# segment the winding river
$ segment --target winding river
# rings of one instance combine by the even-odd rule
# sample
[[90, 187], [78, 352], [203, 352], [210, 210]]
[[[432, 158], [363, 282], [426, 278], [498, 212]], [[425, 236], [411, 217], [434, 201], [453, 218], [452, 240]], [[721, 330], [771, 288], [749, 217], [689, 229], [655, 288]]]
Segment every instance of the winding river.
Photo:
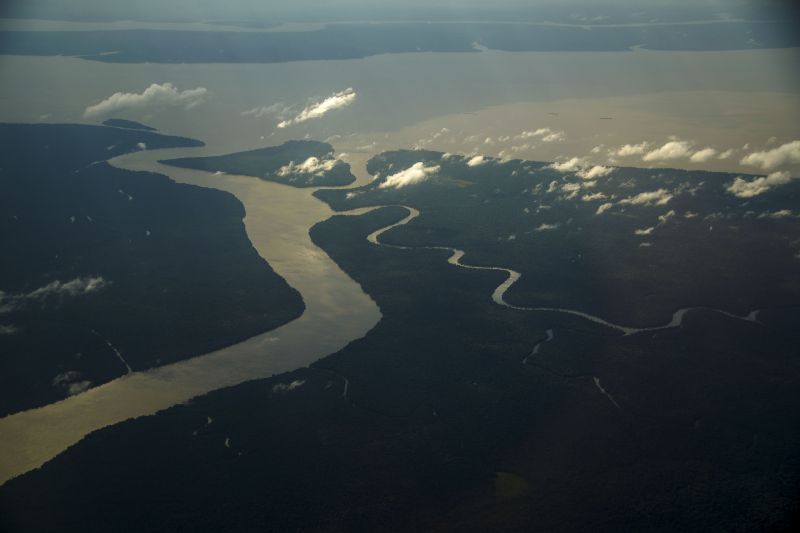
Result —
[[[209, 155], [214, 152], [207, 147], [135, 152], [110, 160], [112, 165], [128, 170], [160, 172], [177, 182], [223, 190], [235, 195], [244, 205], [246, 231], [256, 250], [293, 287], [303, 295], [306, 308], [302, 316], [283, 326], [235, 345], [208, 354], [145, 371], [131, 373], [61, 401], [0, 419], [0, 484], [42, 465], [91, 432], [128, 419], [149, 415], [218, 389], [302, 368], [365, 335], [379, 320], [381, 315], [375, 302], [322, 251], [311, 242], [308, 230], [315, 224], [336, 214], [356, 215], [380, 208], [378, 205], [337, 214], [312, 195], [313, 189], [299, 189], [248, 177], [204, 172], [161, 165], [157, 160], [193, 155]], [[470, 265], [462, 262], [465, 251], [450, 247], [434, 246], [421, 248], [450, 251], [448, 263], [462, 268], [506, 272], [508, 278], [493, 291], [492, 300], [499, 305], [522, 311], [563, 313], [577, 316], [619, 331], [625, 335], [679, 327], [686, 313], [698, 308], [686, 308], [676, 311], [668, 323], [653, 327], [637, 328], [616, 324], [580, 311], [561, 308], [515, 306], [505, 301], [505, 294], [522, 274], [504, 267]], [[379, 238], [383, 233], [412, 221], [421, 213], [412, 207], [402, 206], [410, 213], [401, 220], [377, 230], [366, 237], [374, 245], [405, 249], [418, 248], [383, 244]], [[372, 178], [365, 173], [366, 155], [350, 160], [358, 178], [354, 186], [364, 185]], [[757, 311], [741, 317], [717, 309], [713, 310], [738, 319], [757, 322]]]
[[719, 309], [699, 306], [683, 308], [675, 311], [670, 321], [661, 325], [639, 328], [612, 323], [599, 317], [580, 311], [566, 308], [517, 306], [509, 303], [505, 300], [505, 294], [521, 277], [521, 273], [511, 269], [497, 266], [478, 266], [462, 263], [461, 259], [465, 254], [464, 250], [443, 246], [425, 246], [417, 247], [382, 244], [379, 239], [380, 235], [396, 227], [407, 224], [421, 214], [417, 209], [407, 206], [401, 206], [410, 213], [402, 220], [371, 233], [367, 238], [373, 244], [400, 249], [419, 249], [443, 250], [451, 252], [448, 263], [463, 268], [476, 270], [501, 271], [507, 274], [507, 279], [493, 291], [492, 299], [496, 304], [516, 310], [522, 311], [559, 313], [573, 315], [621, 332], [626, 336], [644, 332], [651, 332], [673, 328], [680, 327], [686, 314], [696, 310], [709, 310], [736, 319], [751, 322], [758, 322], [757, 317], [759, 311], [755, 310], [746, 315], [741, 316]]

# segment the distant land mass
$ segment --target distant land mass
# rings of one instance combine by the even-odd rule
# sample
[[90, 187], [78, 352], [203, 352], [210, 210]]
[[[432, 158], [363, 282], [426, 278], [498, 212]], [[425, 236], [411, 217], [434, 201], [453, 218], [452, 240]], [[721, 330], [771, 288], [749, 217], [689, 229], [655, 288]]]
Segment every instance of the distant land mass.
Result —
[[64, 55], [105, 62], [124, 63], [241, 63], [245, 62], [266, 63], [313, 60], [355, 59], [381, 54], [423, 52], [477, 52], [481, 47], [504, 51], [623, 51], [638, 48], [679, 51], [730, 50], [800, 47], [800, 36], [791, 21], [744, 22], [714, 21], [700, 24], [680, 24], [613, 26], [585, 26], [490, 22], [482, 23], [347, 23], [327, 25], [318, 30], [295, 32], [240, 32], [149, 30], [79, 31], [0, 31], [0, 54], [52, 56]]
[[242, 204], [226, 192], [175, 183], [162, 175], [117, 169], [105, 161], [115, 156], [141, 149], [202, 146], [200, 141], [137, 130], [103, 126], [0, 124], [0, 242], [4, 259], [0, 264], [0, 409], [0, 416], [52, 402], [133, 371], [138, 371], [206, 353], [269, 330], [298, 317], [305, 308], [299, 293], [287, 285], [254, 250], [244, 230]]
[[113, 118], [105, 120], [102, 124], [107, 126], [114, 127], [147, 131], [156, 131], [156, 129], [145, 125], [135, 121], [123, 119]]
[[298, 187], [344, 186], [353, 183], [355, 178], [350, 170], [350, 165], [336, 158], [333, 147], [328, 143], [306, 140], [286, 141], [281, 145], [224, 155], [204, 157], [193, 157], [163, 160], [159, 163], [173, 166], [211, 172], [222, 172], [230, 174], [253, 176], [261, 179]]

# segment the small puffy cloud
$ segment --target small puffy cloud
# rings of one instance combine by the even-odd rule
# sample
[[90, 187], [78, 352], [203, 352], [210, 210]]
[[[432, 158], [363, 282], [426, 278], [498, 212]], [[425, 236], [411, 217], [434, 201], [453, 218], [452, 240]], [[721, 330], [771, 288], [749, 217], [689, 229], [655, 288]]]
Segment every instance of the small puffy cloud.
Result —
[[667, 223], [668, 221], [676, 216], [676, 212], [673, 210], [669, 211], [663, 215], [659, 215], [658, 220], [659, 218], [659, 225], [662, 225]]
[[560, 142], [565, 140], [566, 136], [564, 132], [560, 131], [558, 132], [553, 132], [543, 136], [541, 139], [544, 142]]
[[548, 231], [556, 229], [561, 225], [557, 223], [556, 224], [552, 224], [542, 223], [536, 228], [534, 228], [534, 231], [539, 232]]
[[74, 297], [96, 292], [106, 287], [109, 283], [101, 277], [81, 277], [65, 282], [56, 280], [27, 293], [15, 294], [10, 294], [0, 291], [0, 313], [10, 312], [20, 305], [33, 301], [42, 301], [52, 297]]
[[650, 145], [648, 142], [644, 142], [637, 144], [627, 144], [614, 151], [611, 152], [611, 155], [621, 157], [627, 157], [635, 155], [640, 155], [646, 152]]
[[645, 154], [642, 159], [649, 162], [656, 161], [662, 161], [682, 158], [687, 157], [691, 154], [691, 146], [689, 142], [673, 140], [668, 142], [660, 147], [653, 150]]
[[66, 371], [54, 377], [51, 383], [53, 387], [61, 388], [71, 396], [85, 391], [92, 386], [91, 381], [81, 380], [81, 374], [77, 371]]
[[796, 140], [767, 151], [754, 152], [741, 159], [740, 164], [759, 167], [765, 170], [771, 170], [779, 166], [789, 163], [800, 163], [800, 140]]
[[202, 103], [208, 94], [207, 88], [201, 87], [179, 91], [171, 82], [162, 84], [152, 84], [141, 93], [126, 93], [118, 92], [98, 103], [87, 107], [84, 113], [84, 118], [93, 118], [131, 109], [139, 109], [157, 106], [183, 106], [188, 110]]
[[720, 160], [725, 160], [729, 158], [733, 155], [734, 151], [733, 149], [729, 149], [719, 154], [717, 157]]
[[558, 190], [559, 182], [555, 180], [554, 180], [549, 183], [549, 185], [547, 191], [547, 193], [552, 193]]
[[750, 198], [764, 193], [775, 187], [787, 184], [794, 179], [788, 172], [774, 172], [766, 176], [753, 179], [749, 181], [739, 177], [735, 178], [725, 189], [730, 193], [741, 198]]
[[291, 119], [283, 120], [278, 124], [278, 128], [285, 128], [292, 125], [302, 123], [313, 119], [317, 119], [322, 117], [331, 111], [351, 105], [357, 99], [357, 94], [352, 88], [348, 88], [343, 91], [338, 92], [318, 102], [313, 103], [304, 108], [301, 112]]
[[472, 167], [478, 166], [483, 164], [487, 161], [485, 157], [482, 155], [477, 155], [472, 157], [466, 162], [467, 166]]
[[602, 200], [607, 199], [607, 195], [601, 192], [595, 192], [597, 193], [585, 194], [583, 195], [581, 199], [586, 202]]
[[283, 177], [303, 174], [320, 176], [327, 172], [331, 171], [338, 163], [339, 159], [327, 159], [323, 160], [312, 156], [307, 159], [303, 162], [296, 165], [293, 161], [288, 164], [283, 166], [278, 170], [277, 174]]
[[515, 140], [521, 140], [535, 138], [540, 138], [544, 142], [557, 142], [565, 140], [566, 136], [563, 131], [555, 131], [549, 128], [540, 128], [534, 131], [524, 131], [514, 137]]
[[666, 189], [662, 189], [654, 191], [643, 192], [619, 201], [620, 204], [649, 206], [654, 205], [658, 206], [667, 204], [674, 196]]
[[635, 235], [640, 236], [645, 236], [649, 235], [654, 231], [655, 227], [647, 227], [649, 228], [637, 229], [634, 231]]
[[795, 215], [793, 211], [787, 209], [777, 210], [777, 211], [763, 213], [758, 217], [761, 218], [784, 219], [785, 218], [795, 218], [799, 215]]
[[613, 203], [608, 202], [600, 205], [597, 209], [595, 214], [597, 215], [601, 215], [602, 214], [613, 207]]
[[596, 165], [589, 168], [581, 170], [576, 174], [584, 180], [590, 180], [595, 179], [599, 177], [603, 177], [608, 175], [614, 171], [614, 167], [609, 167], [598, 165]]
[[709, 147], [695, 152], [690, 158], [690, 162], [705, 162], [710, 160], [717, 155], [717, 150]]
[[423, 182], [440, 171], [441, 166], [425, 166], [424, 162], [418, 162], [410, 167], [387, 177], [379, 186], [379, 188], [399, 188]]
[[567, 183], [561, 186], [561, 190], [566, 193], [569, 193], [564, 197], [567, 199], [571, 199], [575, 198], [581, 189], [581, 183]]
[[275, 384], [272, 388], [272, 393], [283, 393], [292, 391], [304, 385], [306, 380], [295, 380], [288, 384], [282, 383]]
[[574, 157], [566, 161], [560, 163], [554, 162], [548, 167], [559, 172], [575, 172], [582, 169], [585, 165], [585, 161], [581, 158], [577, 157]]

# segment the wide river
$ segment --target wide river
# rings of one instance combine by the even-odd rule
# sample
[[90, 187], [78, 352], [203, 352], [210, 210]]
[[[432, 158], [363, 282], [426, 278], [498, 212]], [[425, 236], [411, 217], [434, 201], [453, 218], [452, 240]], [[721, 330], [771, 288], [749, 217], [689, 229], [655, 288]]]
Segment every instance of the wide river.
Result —
[[[246, 209], [245, 226], [249, 237], [257, 251], [288, 283], [302, 294], [306, 308], [301, 317], [283, 326], [235, 345], [201, 356], [142, 372], [134, 372], [61, 401], [0, 419], [0, 483], [40, 466], [94, 430], [131, 418], [148, 415], [217, 389], [301, 368], [344, 347], [348, 342], [361, 337], [379, 321], [381, 315], [375, 302], [322, 251], [311, 242], [308, 229], [334, 214], [326, 205], [312, 196], [313, 189], [300, 189], [242, 176], [220, 175], [160, 165], [158, 159], [208, 153], [208, 148], [143, 151], [116, 158], [111, 163], [124, 169], [154, 171], [167, 175], [177, 182], [215, 188], [230, 192], [242, 201]], [[365, 172], [359, 172], [358, 185], [369, 179]], [[364, 170], [363, 161], [355, 167]]]
[[[0, 57], [0, 120], [14, 122], [85, 122], [84, 109], [118, 91], [139, 93], [152, 83], [173, 83], [181, 90], [203, 87], [209, 92], [203, 103], [188, 110], [184, 106], [130, 107], [117, 116], [142, 121], [165, 132], [197, 138], [210, 144], [207, 148], [140, 152], [115, 159], [112, 163], [123, 168], [161, 172], [178, 181], [232, 192], [246, 207], [245, 229], [258, 252], [303, 296], [307, 309], [300, 318], [278, 329], [223, 350], [146, 372], [133, 373], [57, 403], [0, 419], [0, 483], [43, 464], [92, 431], [132, 417], [148, 415], [216, 389], [306, 366], [367, 333], [381, 317], [376, 304], [309, 239], [308, 228], [334, 214], [307, 189], [297, 189], [245, 177], [215, 175], [159, 165], [156, 160], [179, 156], [227, 153], [305, 137], [331, 141], [339, 152], [347, 152], [360, 184], [368, 180], [363, 163], [376, 151], [420, 145], [455, 152], [481, 151], [492, 156], [507, 148], [499, 138], [542, 127], [564, 132], [564, 141], [530, 145], [516, 155], [540, 160], [589, 155], [593, 146], [643, 142], [659, 143], [674, 135], [694, 141], [695, 145], [737, 150], [735, 157], [701, 164], [702, 168], [746, 172], [737, 165], [745, 143], [759, 149], [800, 138], [797, 116], [800, 109], [799, 50], [754, 50], [734, 52], [677, 52], [402, 54], [344, 61], [315, 61], [261, 65], [128, 65], [92, 62], [68, 57]], [[359, 96], [353, 105], [300, 125], [278, 130], [276, 116], [257, 117], [245, 111], [279, 102], [298, 111], [312, 98], [321, 98], [352, 86]], [[675, 161], [674, 166], [700, 167], [687, 161]]]

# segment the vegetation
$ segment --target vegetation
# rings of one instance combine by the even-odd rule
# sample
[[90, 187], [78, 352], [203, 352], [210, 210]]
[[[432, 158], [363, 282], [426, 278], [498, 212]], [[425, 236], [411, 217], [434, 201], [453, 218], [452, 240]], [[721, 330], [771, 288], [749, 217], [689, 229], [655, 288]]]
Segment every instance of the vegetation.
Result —
[[134, 129], [148, 131], [156, 131], [154, 128], [147, 126], [135, 121], [115, 118], [111, 118], [104, 121], [102, 124], [107, 126], [130, 129]]
[[[53, 526], [80, 531], [379, 531], [649, 530], [656, 522], [676, 531], [785, 528], [797, 503], [799, 464], [795, 458], [800, 429], [793, 421], [800, 404], [797, 380], [797, 313], [788, 310], [765, 313], [762, 326], [703, 311], [690, 315], [684, 328], [626, 337], [588, 322], [563, 315], [520, 312], [495, 305], [487, 296], [503, 274], [464, 270], [447, 264], [445, 251], [396, 249], [369, 244], [364, 236], [405, 216], [404, 208], [391, 207], [360, 216], [336, 217], [313, 228], [311, 237], [377, 301], [385, 317], [367, 336], [306, 369], [216, 392], [152, 416], [120, 424], [92, 434], [42, 468], [0, 487], [1, 526], [16, 531], [41, 531]], [[555, 335], [522, 365], [534, 346], [546, 339], [546, 328]], [[138, 502], [140, 512], [128, 513], [131, 500]]]
[[[523, 274], [506, 295], [507, 302], [520, 306], [572, 308], [624, 325], [645, 327], [666, 324], [676, 309], [707, 305], [744, 316], [754, 309], [774, 308], [800, 304], [800, 246], [796, 237], [800, 231], [800, 183], [793, 183], [753, 198], [741, 199], [725, 191], [736, 175], [667, 169], [616, 168], [591, 179], [582, 178], [578, 169], [560, 172], [541, 162], [488, 160], [478, 166], [467, 166], [467, 158], [456, 156], [442, 159], [442, 153], [412, 150], [383, 153], [370, 161], [369, 172], [381, 178], [353, 191], [322, 190], [314, 193], [338, 210], [374, 205], [408, 205], [421, 210], [421, 217], [385, 236], [387, 243], [415, 246], [448, 246], [464, 249], [466, 264], [503, 266]], [[441, 169], [421, 183], [398, 188], [385, 186], [386, 178], [418, 163]], [[598, 208], [605, 203], [612, 204], [598, 215]]]
[[4, 260], [0, 264], [0, 392], [0, 416], [48, 403], [125, 374], [129, 369], [142, 370], [211, 351], [279, 326], [301, 315], [304, 306], [299, 294], [282, 280], [256, 252], [245, 234], [243, 206], [229, 193], [174, 183], [163, 175], [120, 170], [101, 161], [137, 148], [140, 142], [152, 148], [200, 145], [197, 141], [160, 135], [149, 132], [99, 126], [2, 124], [0, 130], [2, 165], [0, 172], [0, 238]]
[[220, 156], [183, 158], [160, 161], [164, 164], [192, 169], [241, 175], [246, 175], [297, 187], [341, 186], [352, 183], [356, 178], [350, 173], [350, 165], [333, 157], [333, 148], [330, 144], [314, 141], [288, 141], [281, 145]]

